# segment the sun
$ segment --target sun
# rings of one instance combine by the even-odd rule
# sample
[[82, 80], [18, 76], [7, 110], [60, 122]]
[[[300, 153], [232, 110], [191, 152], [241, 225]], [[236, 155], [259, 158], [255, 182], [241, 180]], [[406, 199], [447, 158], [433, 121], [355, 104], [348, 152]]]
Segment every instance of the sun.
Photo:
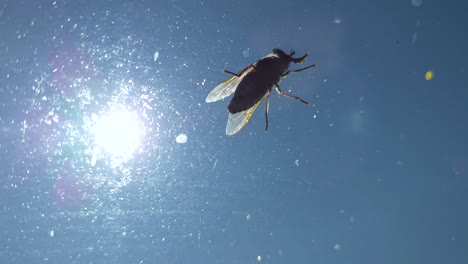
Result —
[[129, 111], [125, 109], [118, 109], [120, 110], [115, 110], [103, 115], [95, 124], [93, 131], [96, 144], [99, 150], [104, 152], [119, 160], [125, 161], [131, 158], [134, 152], [140, 147], [142, 138], [144, 134], [144, 130], [139, 120], [138, 115], [134, 112]]

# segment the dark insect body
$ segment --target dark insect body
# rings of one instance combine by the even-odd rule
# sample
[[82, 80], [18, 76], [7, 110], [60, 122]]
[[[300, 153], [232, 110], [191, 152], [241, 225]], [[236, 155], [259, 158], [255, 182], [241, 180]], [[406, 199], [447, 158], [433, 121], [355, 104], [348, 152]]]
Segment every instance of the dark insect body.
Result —
[[240, 131], [248, 122], [262, 100], [266, 97], [266, 103], [265, 114], [266, 124], [265, 131], [268, 131], [268, 118], [269, 94], [274, 86], [278, 93], [284, 96], [299, 100], [305, 104], [309, 103], [294, 95], [288, 94], [282, 91], [279, 86], [280, 79], [292, 72], [299, 72], [314, 67], [315, 63], [306, 67], [294, 70], [289, 70], [289, 65], [291, 62], [298, 63], [303, 63], [308, 55], [308, 53], [301, 57], [297, 58], [292, 57], [295, 53], [292, 51], [289, 55], [279, 49], [273, 49], [272, 53], [269, 54], [255, 63], [248, 66], [238, 73], [225, 70], [225, 72], [234, 75], [215, 87], [207, 96], [206, 102], [214, 102], [223, 99], [233, 93], [235, 93], [228, 107], [229, 115], [226, 130], [226, 135], [233, 135]]

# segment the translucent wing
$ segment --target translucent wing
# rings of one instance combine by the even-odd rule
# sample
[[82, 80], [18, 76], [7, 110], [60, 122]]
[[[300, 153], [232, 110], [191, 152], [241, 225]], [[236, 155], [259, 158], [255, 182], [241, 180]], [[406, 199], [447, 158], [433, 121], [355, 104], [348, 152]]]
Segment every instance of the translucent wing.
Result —
[[249, 66], [242, 70], [237, 76], [235, 75], [227, 79], [219, 84], [210, 92], [206, 98], [206, 102], [208, 103], [210, 102], [214, 102], [225, 98], [234, 93], [237, 87], [245, 75], [249, 73], [253, 68], [254, 70], [254, 65], [249, 65]]
[[240, 131], [248, 122], [251, 117], [259, 105], [263, 100], [264, 97], [270, 92], [267, 92], [261, 100], [260, 100], [254, 105], [250, 108], [241, 112], [235, 113], [234, 114], [230, 113], [229, 114], [228, 120], [226, 128], [226, 134], [229, 135], [233, 135]]
[[206, 102], [208, 103], [210, 102], [214, 102], [225, 98], [234, 93], [237, 87], [241, 80], [241, 78], [236, 76], [232, 76], [216, 86], [208, 95], [206, 98]]

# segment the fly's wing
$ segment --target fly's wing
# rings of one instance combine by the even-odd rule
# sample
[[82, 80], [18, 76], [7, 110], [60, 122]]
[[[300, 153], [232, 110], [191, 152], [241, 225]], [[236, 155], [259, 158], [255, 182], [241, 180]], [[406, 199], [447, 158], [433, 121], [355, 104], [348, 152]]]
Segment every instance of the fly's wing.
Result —
[[234, 93], [237, 87], [241, 81], [244, 77], [246, 75], [252, 70], [254, 69], [254, 68], [255, 63], [247, 67], [241, 71], [238, 75], [239, 76], [234, 75], [219, 84], [210, 92], [206, 98], [206, 102], [208, 103], [217, 101], [225, 98]]
[[237, 87], [241, 80], [241, 77], [233, 76], [232, 76], [216, 86], [208, 95], [206, 98], [206, 102], [208, 103], [217, 101], [225, 98], [234, 93]]
[[251, 117], [259, 105], [263, 100], [264, 97], [270, 92], [267, 92], [257, 103], [250, 108], [246, 110], [239, 112], [232, 114], [234, 113], [229, 113], [228, 120], [226, 128], [226, 134], [229, 135], [233, 135], [240, 131], [248, 122]]

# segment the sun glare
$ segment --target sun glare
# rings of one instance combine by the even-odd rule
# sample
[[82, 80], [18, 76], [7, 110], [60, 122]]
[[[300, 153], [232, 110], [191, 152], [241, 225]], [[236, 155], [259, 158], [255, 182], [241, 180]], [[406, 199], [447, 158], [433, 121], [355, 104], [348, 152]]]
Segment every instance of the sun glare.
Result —
[[140, 146], [143, 133], [143, 129], [138, 119], [138, 114], [124, 110], [115, 110], [100, 118], [96, 123], [94, 130], [95, 141], [99, 149], [113, 156], [114, 158], [125, 161], [132, 157], [132, 155]]

